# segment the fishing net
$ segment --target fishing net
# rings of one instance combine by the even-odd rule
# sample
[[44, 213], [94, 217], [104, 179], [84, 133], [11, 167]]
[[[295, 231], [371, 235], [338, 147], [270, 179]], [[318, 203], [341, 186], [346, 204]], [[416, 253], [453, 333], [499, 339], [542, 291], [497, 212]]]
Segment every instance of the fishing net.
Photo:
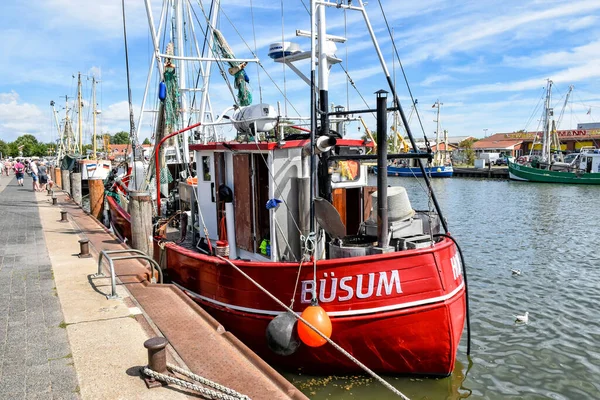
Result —
[[[234, 78], [234, 86], [237, 91], [237, 99], [240, 106], [248, 106], [252, 104], [252, 96], [249, 84], [249, 78], [244, 69], [241, 68], [233, 74]], [[215, 52], [221, 55], [222, 58], [229, 59], [234, 59], [235, 55], [228, 44], [226, 40], [220, 31], [215, 29], [214, 31], [215, 43]], [[232, 67], [236, 69], [243, 65], [242, 63], [234, 61], [227, 61], [231, 68]]]
[[160, 183], [163, 184], [167, 184], [173, 182], [173, 178], [172, 175], [169, 170], [168, 167], [164, 166], [166, 167], [161, 168], [160, 177]]
[[177, 126], [178, 119], [177, 117], [179, 109], [179, 101], [178, 80], [175, 68], [176, 67], [165, 65], [164, 80], [166, 87], [166, 97], [164, 101], [165, 107], [165, 114], [166, 126], [172, 128]]

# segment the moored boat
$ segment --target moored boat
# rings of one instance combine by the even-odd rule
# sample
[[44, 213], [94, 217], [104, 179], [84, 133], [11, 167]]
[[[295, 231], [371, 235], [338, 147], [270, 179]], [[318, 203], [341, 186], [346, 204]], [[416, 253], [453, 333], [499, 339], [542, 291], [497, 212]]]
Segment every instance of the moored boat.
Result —
[[[562, 152], [556, 126], [552, 118], [554, 114], [550, 104], [553, 81], [548, 80], [546, 91], [546, 98], [542, 117], [544, 127], [541, 139], [541, 154], [524, 157], [516, 161], [508, 161], [509, 177], [514, 180], [548, 183], [575, 184], [600, 184], [600, 150], [593, 148], [582, 148], [579, 153], [569, 155], [570, 159], [564, 158]], [[572, 86], [567, 96], [571, 93]]]
[[[184, 127], [168, 124], [182, 118], [157, 117], [161, 127], [155, 148], [154, 178], [145, 179], [156, 200], [157, 228], [154, 239], [154, 258], [163, 265], [170, 279], [218, 320], [228, 330], [264, 358], [285, 367], [311, 372], [334, 374], [361, 371], [360, 366], [325, 340], [320, 348], [305, 341], [301, 346], [292, 332], [286, 347], [267, 340], [274, 322], [286, 312], [270, 295], [285, 303], [297, 315], [318, 303], [331, 321], [331, 339], [369, 368], [384, 373], [446, 376], [452, 372], [467, 313], [463, 262], [431, 189], [427, 191], [436, 209], [415, 212], [403, 187], [387, 188], [387, 172], [378, 177], [378, 187], [368, 186], [366, 160], [377, 160], [379, 170], [387, 170], [386, 126], [387, 92], [377, 91], [377, 112], [379, 155], [367, 155], [368, 143], [331, 131], [329, 119], [352, 111], [328, 112], [327, 73], [332, 63], [341, 62], [330, 52], [325, 27], [325, 7], [361, 12], [373, 36], [363, 3], [352, 5], [311, 1], [321, 33], [311, 32], [312, 49], [323, 50], [317, 54], [298, 51], [274, 60], [285, 63], [311, 58], [311, 92], [321, 98], [312, 100], [310, 129], [285, 134], [295, 123], [286, 121], [268, 104], [251, 105], [251, 97], [243, 88], [245, 64], [234, 56], [219, 33], [215, 30], [214, 37], [239, 91], [235, 110], [225, 110], [218, 121], [204, 120], [205, 110], [200, 110], [200, 122]], [[171, 183], [162, 177], [166, 162], [160, 148], [167, 139], [197, 128], [199, 141], [184, 148], [184, 155], [191, 149], [196, 167], [188, 169], [194, 176]], [[157, 47], [154, 52], [167, 60], [158, 70], [174, 75], [185, 62], [201, 56], [182, 53], [186, 46], [171, 47], [164, 56]], [[124, 238], [132, 227], [127, 210], [111, 197], [107, 199], [113, 226]], [[211, 132], [227, 118], [237, 130], [239, 141], [217, 140]], [[431, 159], [433, 154], [418, 151], [409, 131], [414, 152], [403, 154], [402, 159], [414, 160], [421, 171], [426, 171], [421, 159]], [[170, 82], [160, 102], [173, 105], [178, 98], [170, 98]], [[406, 126], [406, 121], [392, 84], [390, 89]], [[315, 77], [316, 59], [319, 63], [319, 89]], [[170, 226], [177, 218], [180, 231]], [[427, 172], [423, 180], [431, 188]], [[180, 61], [177, 69], [171, 60]], [[181, 206], [172, 212], [175, 202]]]

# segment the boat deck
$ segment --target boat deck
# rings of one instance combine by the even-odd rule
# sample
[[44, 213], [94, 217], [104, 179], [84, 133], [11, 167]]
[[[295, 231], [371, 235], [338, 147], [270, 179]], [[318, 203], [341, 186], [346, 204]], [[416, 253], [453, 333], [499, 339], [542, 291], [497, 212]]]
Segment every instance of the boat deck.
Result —
[[[304, 395], [224, 328], [204, 310], [176, 287], [172, 285], [154, 285], [149, 283], [149, 269], [139, 261], [115, 261], [116, 273], [121, 282], [138, 302], [146, 314], [168, 341], [190, 371], [227, 386], [254, 399], [306, 399]], [[102, 250], [117, 250], [127, 248], [73, 202], [60, 199], [61, 206], [68, 211], [71, 218], [86, 235], [92, 248], [98, 252]]]

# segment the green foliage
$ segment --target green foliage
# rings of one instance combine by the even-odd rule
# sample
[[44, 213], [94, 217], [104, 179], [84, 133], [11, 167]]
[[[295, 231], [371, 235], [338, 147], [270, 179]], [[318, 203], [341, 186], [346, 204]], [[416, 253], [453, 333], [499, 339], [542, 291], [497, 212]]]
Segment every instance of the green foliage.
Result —
[[[0, 139], [0, 152], [2, 158], [13, 157], [34, 157], [32, 156], [42, 157], [55, 155], [57, 150], [57, 144], [52, 142], [48, 143], [39, 142], [36, 137], [30, 134], [26, 134], [19, 137], [13, 142], [6, 142]], [[130, 142], [128, 132], [121, 131], [111, 137], [111, 143], [120, 144], [129, 144]], [[82, 146], [84, 156], [88, 150], [93, 150], [93, 144], [85, 144]]]
[[145, 138], [145, 140], [143, 142], [144, 145], [150, 145], [151, 143], [149, 139], [147, 138]]
[[129, 133], [124, 131], [120, 131], [115, 134], [115, 135], [111, 136], [110, 143], [113, 144], [129, 144], [130, 140]]
[[459, 143], [459, 148], [463, 150], [465, 159], [467, 165], [474, 165], [475, 157], [475, 152], [472, 147], [473, 143], [477, 141], [477, 139], [473, 138], [469, 138]]
[[2, 154], [2, 158], [4, 158], [9, 155], [9, 147], [7, 143], [2, 140], [0, 140], [0, 153]]

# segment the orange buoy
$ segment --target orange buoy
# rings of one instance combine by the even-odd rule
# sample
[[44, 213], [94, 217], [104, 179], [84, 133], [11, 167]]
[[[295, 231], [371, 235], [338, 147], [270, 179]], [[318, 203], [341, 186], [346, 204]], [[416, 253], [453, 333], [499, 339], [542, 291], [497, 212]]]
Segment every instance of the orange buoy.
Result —
[[[327, 337], [330, 338], [332, 331], [332, 325], [329, 317], [323, 308], [319, 306], [317, 302], [313, 300], [313, 302], [302, 312], [301, 317], [317, 329]], [[302, 342], [311, 347], [318, 347], [324, 345], [327, 341], [319, 335], [312, 329], [299, 319], [298, 324], [298, 335]]]

